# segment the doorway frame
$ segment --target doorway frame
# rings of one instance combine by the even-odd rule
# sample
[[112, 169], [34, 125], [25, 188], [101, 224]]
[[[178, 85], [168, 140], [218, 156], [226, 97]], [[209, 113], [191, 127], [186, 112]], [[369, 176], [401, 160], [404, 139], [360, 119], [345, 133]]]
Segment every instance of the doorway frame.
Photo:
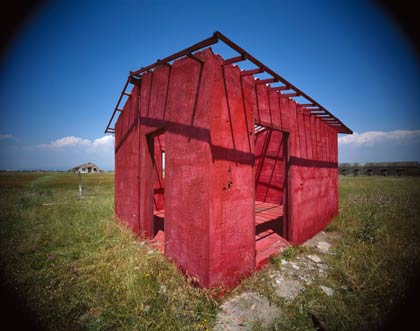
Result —
[[[144, 223], [147, 230], [148, 235], [149, 239], [155, 239], [154, 229], [155, 231], [154, 216], [154, 187], [155, 165], [155, 150], [154, 146], [155, 138], [166, 133], [166, 130], [162, 127], [163, 128], [158, 128], [149, 132], [144, 135], [147, 147], [143, 150], [147, 151], [147, 155], [145, 155], [145, 169], [143, 181], [144, 197], [147, 202], [143, 204], [144, 212]], [[166, 247], [166, 240], [162, 243], [163, 247]], [[164, 221], [164, 231], [165, 233], [166, 225]], [[167, 168], [167, 164], [165, 164], [165, 168]], [[140, 168], [140, 162], [139, 165]]]
[[[266, 123], [261, 121], [255, 121], [253, 125], [262, 126], [272, 131], [277, 131], [282, 133], [283, 149], [284, 169], [283, 190], [282, 194], [283, 204], [283, 214], [282, 235], [281, 237], [287, 241], [289, 241], [291, 237], [291, 215], [292, 207], [291, 209], [292, 196], [290, 188], [292, 185], [290, 173], [290, 132], [270, 123]], [[254, 164], [253, 178], [254, 176], [254, 206], [256, 201], [256, 178], [255, 173], [256, 169]], [[254, 230], [256, 227], [256, 218], [255, 207], [254, 210]], [[256, 142], [254, 138], [252, 141], [253, 145], [254, 156], [255, 158], [255, 144]], [[254, 240], [255, 244], [255, 253], [257, 253], [256, 248], [256, 243]]]

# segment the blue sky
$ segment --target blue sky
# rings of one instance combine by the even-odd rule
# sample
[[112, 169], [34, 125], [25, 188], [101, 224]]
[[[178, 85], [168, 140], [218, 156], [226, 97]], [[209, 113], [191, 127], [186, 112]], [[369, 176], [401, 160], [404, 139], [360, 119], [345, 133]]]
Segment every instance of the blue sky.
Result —
[[420, 89], [420, 68], [417, 54], [392, 19], [373, 3], [366, 1], [181, 1], [175, 2], [122, 0], [118, 1], [59, 1], [45, 5], [28, 19], [10, 46], [0, 66], [0, 108], [2, 119], [0, 126], [0, 169], [67, 169], [77, 164], [91, 161], [106, 169], [113, 169], [113, 138], [103, 133], [129, 71], [142, 67], [210, 36], [214, 31], [219, 30], [268, 66], [311, 96], [343, 121], [356, 135], [339, 137], [339, 158], [341, 162], [420, 160], [420, 113], [416, 98]]

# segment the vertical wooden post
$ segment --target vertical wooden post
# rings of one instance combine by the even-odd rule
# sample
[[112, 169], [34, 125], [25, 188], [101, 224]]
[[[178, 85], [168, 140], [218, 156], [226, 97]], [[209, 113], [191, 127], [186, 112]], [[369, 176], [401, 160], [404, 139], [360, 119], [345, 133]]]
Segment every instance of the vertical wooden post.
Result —
[[82, 182], [81, 175], [80, 171], [78, 171], [78, 180], [79, 196], [82, 197], [83, 195]]

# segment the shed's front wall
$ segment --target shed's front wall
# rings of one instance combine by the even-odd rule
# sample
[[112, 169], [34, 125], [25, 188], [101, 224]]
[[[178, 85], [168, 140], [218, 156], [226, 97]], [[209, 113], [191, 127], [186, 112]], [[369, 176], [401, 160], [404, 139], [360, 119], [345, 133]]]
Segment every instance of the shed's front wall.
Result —
[[227, 286], [233, 286], [244, 276], [250, 273], [255, 268], [255, 208], [254, 165], [253, 122], [251, 108], [245, 107], [239, 68], [228, 65], [222, 67], [223, 59], [207, 51], [207, 64], [211, 63], [210, 92], [208, 101], [210, 121], [211, 159], [211, 204], [210, 213], [211, 217], [210, 230], [210, 270], [211, 284], [222, 282]]
[[[165, 149], [164, 207], [165, 211], [165, 253], [190, 275], [197, 277], [201, 285], [208, 287], [222, 282], [227, 286], [233, 285], [241, 276], [249, 273], [255, 267], [254, 214], [254, 188], [253, 171], [254, 159], [252, 139], [253, 125], [250, 110], [243, 110], [243, 99], [238, 85], [239, 69], [231, 67], [222, 70], [222, 59], [213, 55], [210, 49], [194, 55], [203, 60], [203, 64], [191, 58], [180, 59], [171, 66], [162, 66], [143, 76], [140, 91], [138, 108], [140, 126], [126, 135], [124, 128], [129, 126], [126, 116], [136, 107], [132, 95], [116, 125], [116, 214], [144, 237], [153, 238], [153, 205], [156, 201], [156, 182], [152, 174], [160, 169], [153, 165], [150, 149], [154, 136], [163, 133]], [[138, 214], [132, 207], [133, 199], [138, 199]], [[136, 175], [125, 171], [138, 167]], [[136, 134], [139, 143], [129, 140]], [[132, 153], [132, 148], [137, 148], [140, 153]], [[137, 214], [137, 225], [134, 219]]]

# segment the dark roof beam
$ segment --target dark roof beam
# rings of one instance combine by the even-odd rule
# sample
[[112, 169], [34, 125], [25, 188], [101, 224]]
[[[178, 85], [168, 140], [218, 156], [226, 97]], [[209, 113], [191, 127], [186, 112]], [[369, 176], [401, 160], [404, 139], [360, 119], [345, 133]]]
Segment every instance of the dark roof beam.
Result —
[[223, 65], [228, 65], [234, 63], [240, 62], [246, 60], [246, 58], [242, 55], [228, 59], [223, 62]]
[[299, 93], [287, 93], [283, 94], [280, 94], [281, 97], [295, 97], [300, 96]]
[[140, 78], [136, 78], [131, 76], [129, 78], [129, 83], [134, 84], [132, 85], [140, 86], [141, 79]]
[[256, 85], [268, 84], [276, 82], [276, 79], [274, 78], [270, 78], [266, 79], [261, 79], [263, 80], [257, 79], [255, 82]]
[[[160, 65], [164, 65], [181, 57], [186, 56], [191, 56], [191, 53], [216, 43], [220, 40], [228, 46], [239, 53], [241, 56], [226, 60], [227, 61], [235, 59], [235, 60], [244, 58], [257, 66], [261, 71], [266, 73], [275, 79], [276, 82], [280, 82], [296, 93], [280, 95], [286, 97], [297, 97], [299, 96], [304, 98], [313, 105], [317, 105], [320, 109], [324, 109], [326, 113], [330, 114], [333, 118], [333, 115], [313, 99], [282, 77], [266, 66], [243, 49], [218, 31], [216, 31], [212, 36], [181, 51], [171, 55], [148, 66], [135, 71], [130, 71], [130, 76], [136, 76], [140, 77], [142, 73], [146, 72]], [[342, 130], [339, 132], [348, 133], [353, 133], [350, 129], [340, 122], [342, 126]], [[115, 111], [114, 109], [114, 113], [110, 121], [112, 121]], [[120, 99], [116, 106], [119, 106]]]
[[255, 68], [257, 69], [247, 70], [242, 70], [240, 73], [241, 76], [246, 76], [250, 75], [259, 74], [265, 72], [260, 68]]
[[279, 86], [275, 87], [271, 87], [271, 90], [276, 91], [282, 91], [291, 89], [287, 86]]
[[204, 64], [204, 61], [195, 56], [191, 53], [187, 53], [189, 54], [186, 54], [186, 56], [198, 62], [202, 65]]
[[[116, 111], [120, 108], [118, 108], [120, 103], [122, 99], [124, 94], [122, 93], [121, 93], [116, 106], [114, 109], [113, 113], [108, 123], [106, 128], [105, 133], [107, 133], [114, 118]], [[122, 91], [125, 92], [129, 83], [130, 79], [127, 79], [127, 80]]]
[[186, 56], [190, 54], [195, 51], [214, 44], [218, 42], [219, 38], [215, 33], [212, 37], [208, 38], [185, 49], [165, 58], [154, 63], [148, 66], [135, 71], [130, 71], [130, 76], [137, 76], [142, 73], [160, 65], [162, 65], [183, 56]]
[[[320, 105], [316, 101], [306, 94], [282, 77], [266, 66], [244, 50], [218, 31], [216, 31], [213, 36], [216, 36], [226, 44], [239, 53], [244, 55], [248, 60], [264, 70], [266, 72], [277, 79], [284, 84], [289, 86], [301, 96], [310, 102], [320, 106], [321, 108], [325, 108]], [[352, 133], [352, 130], [351, 130], [343, 124], [343, 128], [344, 128], [346, 133]]]

